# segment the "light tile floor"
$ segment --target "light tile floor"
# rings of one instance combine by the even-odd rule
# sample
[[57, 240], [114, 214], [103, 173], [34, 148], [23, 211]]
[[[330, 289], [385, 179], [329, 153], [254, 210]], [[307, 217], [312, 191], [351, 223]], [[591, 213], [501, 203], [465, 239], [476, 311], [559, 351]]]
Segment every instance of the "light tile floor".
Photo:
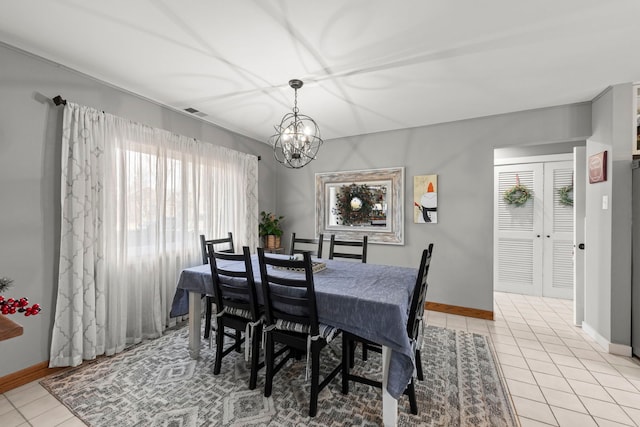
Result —
[[[600, 346], [572, 323], [572, 301], [501, 293], [495, 293], [494, 322], [429, 311], [426, 316], [428, 324], [484, 334], [491, 337], [522, 427], [545, 426], [640, 426], [640, 363], [637, 359], [612, 355], [604, 352]], [[0, 423], [3, 427], [24, 426], [51, 426], [72, 427], [85, 425], [35, 381], [0, 395]]]

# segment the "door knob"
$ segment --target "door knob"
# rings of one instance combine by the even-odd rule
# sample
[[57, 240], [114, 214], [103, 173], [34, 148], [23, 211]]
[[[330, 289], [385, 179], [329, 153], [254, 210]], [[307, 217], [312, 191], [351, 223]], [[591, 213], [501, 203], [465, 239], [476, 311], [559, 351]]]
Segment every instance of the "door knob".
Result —
[[584, 250], [585, 248], [585, 247], [584, 243], [580, 243], [578, 246], [579, 249]]

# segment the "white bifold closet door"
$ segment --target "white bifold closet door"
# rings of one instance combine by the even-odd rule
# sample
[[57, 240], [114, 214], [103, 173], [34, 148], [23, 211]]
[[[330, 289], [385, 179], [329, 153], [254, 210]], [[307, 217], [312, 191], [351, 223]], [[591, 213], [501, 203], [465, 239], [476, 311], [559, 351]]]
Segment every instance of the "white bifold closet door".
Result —
[[[559, 189], [572, 184], [573, 162], [563, 162], [533, 163], [499, 166], [495, 166], [494, 205], [494, 290], [499, 291], [531, 295], [567, 298], [573, 298], [573, 211], [571, 207], [560, 204]], [[505, 192], [519, 182], [533, 192], [533, 196], [522, 206], [508, 205], [503, 198]]]
[[545, 163], [544, 168], [544, 206], [543, 287], [542, 292], [543, 296], [569, 299], [573, 298], [574, 275], [573, 266], [573, 225], [574, 217], [573, 206], [567, 206], [560, 203], [560, 189], [572, 185], [573, 175], [573, 161]]

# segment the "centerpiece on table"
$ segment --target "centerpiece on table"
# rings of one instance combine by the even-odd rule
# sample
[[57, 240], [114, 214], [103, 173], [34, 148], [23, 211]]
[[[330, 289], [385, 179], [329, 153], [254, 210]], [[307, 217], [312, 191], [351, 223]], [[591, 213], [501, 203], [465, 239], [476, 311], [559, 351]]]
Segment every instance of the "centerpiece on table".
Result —
[[259, 235], [264, 241], [263, 246], [267, 249], [276, 249], [281, 247], [281, 237], [283, 233], [280, 223], [284, 218], [283, 216], [277, 216], [273, 213], [262, 211], [259, 227]]

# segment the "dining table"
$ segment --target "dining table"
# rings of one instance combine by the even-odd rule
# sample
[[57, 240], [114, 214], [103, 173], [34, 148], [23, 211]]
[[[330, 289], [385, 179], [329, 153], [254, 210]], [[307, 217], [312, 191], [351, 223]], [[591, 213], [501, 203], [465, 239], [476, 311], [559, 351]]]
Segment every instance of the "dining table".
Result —
[[[382, 384], [383, 422], [385, 426], [397, 426], [397, 399], [402, 395], [414, 372], [415, 362], [415, 344], [409, 338], [406, 328], [411, 299], [418, 272], [416, 268], [323, 259], [313, 259], [327, 266], [313, 275], [319, 321], [357, 335], [382, 346]], [[190, 357], [198, 359], [201, 342], [201, 326], [202, 296], [214, 294], [210, 266], [206, 264], [183, 269], [180, 274], [170, 316], [175, 317], [188, 314], [189, 344]], [[252, 255], [252, 265], [258, 299], [262, 304], [262, 291], [258, 255]], [[293, 277], [300, 276], [300, 272], [279, 270], [276, 274]], [[229, 268], [231, 264], [223, 265], [224, 261], [218, 261], [220, 267]], [[274, 257], [288, 257], [287, 255], [265, 254]]]

